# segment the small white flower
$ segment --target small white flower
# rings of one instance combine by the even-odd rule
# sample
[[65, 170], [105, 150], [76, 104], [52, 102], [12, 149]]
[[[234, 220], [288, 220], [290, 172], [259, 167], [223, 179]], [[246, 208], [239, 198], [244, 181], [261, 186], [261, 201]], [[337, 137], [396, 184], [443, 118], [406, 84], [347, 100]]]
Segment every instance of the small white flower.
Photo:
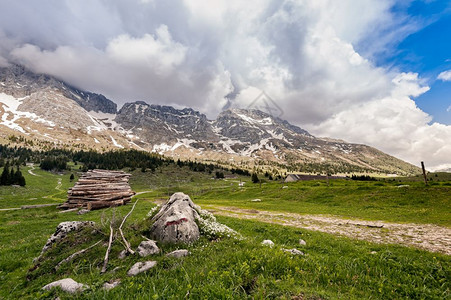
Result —
[[152, 218], [155, 213], [156, 212], [160, 209], [160, 205], [158, 205], [154, 207], [147, 213], [147, 217]]

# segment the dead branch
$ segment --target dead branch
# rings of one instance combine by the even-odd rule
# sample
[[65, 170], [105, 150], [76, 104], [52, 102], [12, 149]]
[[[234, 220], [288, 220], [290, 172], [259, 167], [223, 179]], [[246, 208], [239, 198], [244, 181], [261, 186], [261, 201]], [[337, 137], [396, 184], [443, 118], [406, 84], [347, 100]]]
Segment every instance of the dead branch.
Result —
[[110, 252], [113, 239], [113, 228], [111, 222], [110, 225], [110, 234], [108, 246], [105, 256], [104, 263], [102, 268], [101, 273], [105, 273], [107, 268], [109, 258], [109, 254]]
[[149, 241], [150, 241], [152, 240], [148, 238], [143, 235], [140, 236]]
[[126, 220], [133, 211], [139, 199], [137, 199], [134, 204], [130, 211], [129, 212], [124, 218], [121, 223], [119, 227], [119, 231], [124, 242], [126, 250], [127, 251], [131, 254], [133, 254], [136, 252], [132, 250], [129, 243], [126, 239], [124, 235], [122, 230], [122, 226], [123, 226]]
[[101, 240], [99, 240], [99, 241], [92, 245], [87, 248], [86, 248], [74, 253], [68, 257], [59, 262], [55, 267], [56, 271], [57, 270], [61, 267], [61, 265], [70, 261], [76, 257], [86, 252], [97, 245], [101, 242], [103, 241]]

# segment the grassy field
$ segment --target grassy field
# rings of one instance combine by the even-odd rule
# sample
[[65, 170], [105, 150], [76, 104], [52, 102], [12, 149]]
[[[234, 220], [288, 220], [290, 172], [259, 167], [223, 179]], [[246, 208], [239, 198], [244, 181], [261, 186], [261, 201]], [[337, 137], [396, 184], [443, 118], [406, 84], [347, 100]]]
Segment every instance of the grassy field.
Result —
[[[108, 232], [106, 225], [113, 214], [120, 220], [130, 209], [130, 205], [78, 215], [74, 212], [60, 214], [55, 207], [0, 211], [0, 299], [53, 299], [58, 296], [62, 299], [71, 298], [94, 299], [223, 299], [251, 298], [260, 299], [304, 297], [300, 299], [451, 299], [451, 260], [449, 256], [393, 245], [380, 245], [312, 231], [223, 217], [218, 219], [243, 235], [243, 240], [228, 238], [211, 241], [203, 239], [187, 248], [193, 253], [181, 260], [167, 258], [163, 255], [176, 247], [163, 245], [163, 254], [151, 258], [159, 262], [157, 267], [146, 273], [132, 278], [125, 275], [131, 264], [144, 259], [131, 256], [122, 261], [116, 257], [123, 247], [118, 241], [113, 245], [108, 273], [99, 274], [106, 246], [99, 245], [80, 258], [66, 265], [58, 271], [52, 270], [51, 265], [101, 239], [107, 242], [107, 236], [99, 233], [84, 239], [75, 236], [69, 237], [71, 242], [53, 250], [49, 255], [49, 263], [29, 272], [42, 247], [60, 222], [71, 220], [91, 220], [96, 222], [104, 233]], [[399, 182], [367, 182], [331, 181], [329, 186], [324, 182], [301, 182], [289, 184], [267, 183], [261, 186], [250, 183], [248, 177], [243, 188], [238, 187], [239, 179], [213, 180], [209, 174], [191, 172], [186, 169], [168, 167], [154, 173], [133, 172], [131, 183], [135, 191], [144, 193], [135, 197], [140, 200], [127, 223], [126, 234], [134, 248], [139, 244], [148, 226], [145, 215], [153, 207], [155, 199], [167, 199], [167, 195], [177, 191], [183, 191], [191, 195], [197, 204], [221, 205], [314, 214], [323, 213], [350, 217], [436, 224], [450, 226], [450, 187], [445, 180], [426, 188], [420, 183], [409, 182], [409, 187], [398, 188]], [[25, 171], [27, 187], [1, 187], [0, 192], [0, 207], [5, 208], [26, 205], [64, 202], [67, 188], [74, 184], [69, 181], [70, 172], [63, 175], [34, 170], [35, 177]], [[66, 277], [90, 285], [91, 289], [80, 295], [71, 296], [60, 291], [41, 291], [44, 284]], [[122, 278], [121, 286], [109, 292], [101, 289], [103, 282], [117, 278]], [[281, 250], [282, 247], [299, 249], [305, 252], [306, 256], [293, 256]], [[277, 244], [273, 249], [260, 245], [263, 239], [272, 239]], [[298, 244], [299, 237], [308, 244], [303, 247]], [[263, 202], [250, 202], [257, 197]]]
[[[211, 175], [194, 173], [176, 168], [168, 168], [162, 173], [156, 172], [156, 174], [135, 172], [131, 179], [131, 184], [135, 191], [152, 191], [137, 197], [150, 199], [161, 198], [166, 198], [174, 192], [182, 191], [188, 194], [200, 205], [209, 204], [224, 206], [233, 206], [243, 208], [291, 212], [305, 214], [328, 214], [351, 218], [397, 222], [407, 222], [451, 226], [451, 176], [442, 174], [438, 177], [430, 176], [442, 181], [433, 181], [425, 188], [424, 183], [413, 178], [416, 181], [408, 181], [404, 178], [399, 178], [394, 181], [372, 181], [368, 182], [345, 180], [331, 180], [329, 184], [325, 181], [303, 181], [292, 183], [282, 183], [269, 181], [261, 185], [251, 183], [250, 177], [239, 177], [235, 179], [217, 180], [212, 179]], [[246, 183], [241, 189], [238, 184], [241, 180]], [[253, 199], [261, 199], [261, 202], [252, 202]]]

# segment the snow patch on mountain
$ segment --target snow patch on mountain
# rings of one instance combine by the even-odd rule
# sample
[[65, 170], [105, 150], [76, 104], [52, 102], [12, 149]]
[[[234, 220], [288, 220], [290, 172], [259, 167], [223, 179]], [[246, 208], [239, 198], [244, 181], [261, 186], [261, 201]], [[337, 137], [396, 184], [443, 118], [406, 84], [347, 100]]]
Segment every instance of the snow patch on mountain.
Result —
[[118, 143], [117, 142], [110, 134], [110, 137], [113, 143], [113, 145], [119, 148], [124, 148], [124, 146], [123, 146]]
[[21, 132], [26, 134], [26, 132], [20, 125], [14, 122], [21, 118], [27, 118], [32, 120], [36, 122], [42, 123], [48, 126], [53, 127], [57, 125], [53, 122], [45, 119], [38, 116], [34, 113], [20, 111], [18, 108], [27, 97], [20, 98], [16, 98], [12, 96], [8, 95], [4, 93], [0, 93], [0, 102], [2, 105], [3, 113], [0, 124]]

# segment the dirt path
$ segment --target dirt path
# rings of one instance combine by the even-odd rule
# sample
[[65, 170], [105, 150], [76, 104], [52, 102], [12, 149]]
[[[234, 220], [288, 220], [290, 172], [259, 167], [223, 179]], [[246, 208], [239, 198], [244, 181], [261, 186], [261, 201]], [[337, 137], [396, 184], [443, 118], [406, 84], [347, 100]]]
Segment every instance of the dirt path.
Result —
[[57, 190], [62, 191], [61, 186], [62, 188], [62, 178], [58, 178], [57, 185], [55, 188]]
[[259, 211], [252, 209], [244, 209], [233, 207], [226, 207], [206, 205], [205, 208], [217, 215], [233, 217], [243, 219], [251, 219], [263, 222], [271, 223], [289, 226], [330, 233], [373, 242], [377, 243], [394, 244], [398, 244], [422, 249], [433, 252], [438, 252], [451, 255], [451, 228], [428, 224], [396, 223], [391, 223], [383, 221], [368, 221], [352, 219], [346, 219], [335, 216], [317, 215], [304, 215], [292, 213], [281, 212]]
[[135, 196], [147, 193], [151, 192], [153, 191], [140, 191], [142, 192], [138, 192], [132, 197], [136, 197]]
[[33, 171], [35, 168], [34, 164], [33, 166], [32, 164], [31, 167], [28, 171], [28, 172], [30, 175], [40, 177], [40, 175], [35, 174]]

